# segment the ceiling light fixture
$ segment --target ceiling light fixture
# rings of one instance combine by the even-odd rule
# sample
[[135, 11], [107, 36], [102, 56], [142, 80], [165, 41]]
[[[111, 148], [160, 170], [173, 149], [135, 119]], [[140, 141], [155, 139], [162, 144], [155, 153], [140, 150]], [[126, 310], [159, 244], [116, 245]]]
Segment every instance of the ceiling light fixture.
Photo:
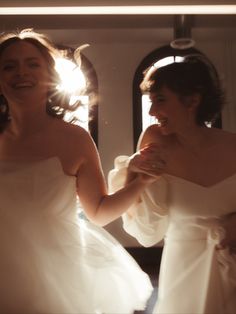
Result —
[[55, 6], [41, 7], [37, 6], [33, 7], [23, 6], [18, 7], [10, 6], [9, 7], [5, 6], [0, 7], [0, 15], [154, 15], [177, 14], [221, 14], [236, 14], [236, 5], [152, 5], [146, 5], [142, 6]]
[[174, 18], [174, 39], [170, 44], [172, 48], [179, 49], [187, 49], [192, 47], [195, 45], [195, 41], [192, 39], [191, 34], [191, 30], [192, 22], [193, 18], [192, 15], [175, 15]]

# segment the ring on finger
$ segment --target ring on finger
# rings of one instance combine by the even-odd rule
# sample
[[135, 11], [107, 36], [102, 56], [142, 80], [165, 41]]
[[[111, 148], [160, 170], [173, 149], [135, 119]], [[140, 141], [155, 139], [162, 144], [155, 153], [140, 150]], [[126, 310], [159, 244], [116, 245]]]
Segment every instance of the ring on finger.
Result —
[[164, 162], [162, 161], [158, 161], [155, 163], [151, 164], [151, 167], [154, 169], [159, 169], [163, 168], [164, 164]]

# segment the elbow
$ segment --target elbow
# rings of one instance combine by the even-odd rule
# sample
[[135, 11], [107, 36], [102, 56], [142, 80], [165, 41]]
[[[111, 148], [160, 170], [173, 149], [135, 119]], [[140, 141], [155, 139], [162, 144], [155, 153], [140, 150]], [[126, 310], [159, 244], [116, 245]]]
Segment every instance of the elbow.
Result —
[[91, 220], [89, 221], [96, 225], [100, 227], [103, 227], [107, 225], [109, 223], [107, 222], [101, 221], [100, 219], [92, 218], [88, 220]]
[[104, 219], [100, 216], [102, 215], [95, 214], [93, 215], [88, 215], [87, 218], [90, 222], [100, 227], [103, 227], [105, 226], [110, 222], [106, 220], [108, 219]]

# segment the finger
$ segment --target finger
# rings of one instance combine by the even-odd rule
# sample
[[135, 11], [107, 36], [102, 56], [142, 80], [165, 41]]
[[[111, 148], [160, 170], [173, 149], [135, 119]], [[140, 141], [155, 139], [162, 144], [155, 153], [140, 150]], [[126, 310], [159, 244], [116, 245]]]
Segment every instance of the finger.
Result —
[[151, 160], [152, 161], [148, 161], [142, 166], [147, 170], [152, 170], [150, 171], [155, 170], [153, 171], [157, 170], [159, 171], [164, 169], [166, 165], [165, 161], [161, 159], [153, 161]]
[[163, 173], [159, 171], [152, 171], [148, 170], [148, 171], [144, 169], [140, 169], [139, 172], [139, 173], [144, 174], [149, 176], [154, 177], [156, 178], [161, 176]]
[[160, 176], [163, 172], [162, 170], [158, 169], [153, 169], [149, 167], [148, 168], [142, 167], [138, 167], [134, 165], [133, 165], [129, 168], [130, 170], [131, 171], [137, 173], [145, 174], [150, 176], [155, 177]]
[[147, 149], [151, 149], [155, 150], [159, 149], [160, 151], [160, 145], [159, 145], [156, 143], [149, 143], [147, 144], [142, 148]]
[[164, 166], [163, 162], [159, 161], [154, 161], [156, 162], [146, 162], [136, 163], [136, 166], [141, 169], [148, 171], [158, 171], [163, 170]]
[[154, 169], [147, 167], [149, 168], [147, 168], [141, 167], [143, 168], [139, 168], [139, 171], [148, 175], [154, 176], [156, 176], [154, 177], [159, 176], [163, 174], [163, 170], [159, 168], [154, 168]]

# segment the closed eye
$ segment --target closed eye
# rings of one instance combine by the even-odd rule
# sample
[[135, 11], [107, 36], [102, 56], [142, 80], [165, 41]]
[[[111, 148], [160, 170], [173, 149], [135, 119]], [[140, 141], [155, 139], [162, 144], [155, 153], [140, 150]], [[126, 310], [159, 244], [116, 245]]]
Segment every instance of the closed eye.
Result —
[[161, 95], [159, 95], [156, 97], [156, 101], [161, 102], [159, 101], [164, 101], [165, 99], [165, 97]]
[[30, 62], [29, 65], [31, 68], [37, 68], [41, 66], [41, 64], [37, 62]]
[[162, 95], [157, 95], [151, 99], [151, 103], [153, 104], [157, 104], [161, 102], [163, 102], [167, 99]]
[[39, 59], [37, 58], [28, 58], [27, 61], [28, 66], [32, 68], [36, 68], [41, 66], [41, 63]]
[[5, 64], [2, 66], [2, 70], [5, 71], [10, 71], [16, 67], [17, 66], [13, 63], [7, 63], [9, 64]]

